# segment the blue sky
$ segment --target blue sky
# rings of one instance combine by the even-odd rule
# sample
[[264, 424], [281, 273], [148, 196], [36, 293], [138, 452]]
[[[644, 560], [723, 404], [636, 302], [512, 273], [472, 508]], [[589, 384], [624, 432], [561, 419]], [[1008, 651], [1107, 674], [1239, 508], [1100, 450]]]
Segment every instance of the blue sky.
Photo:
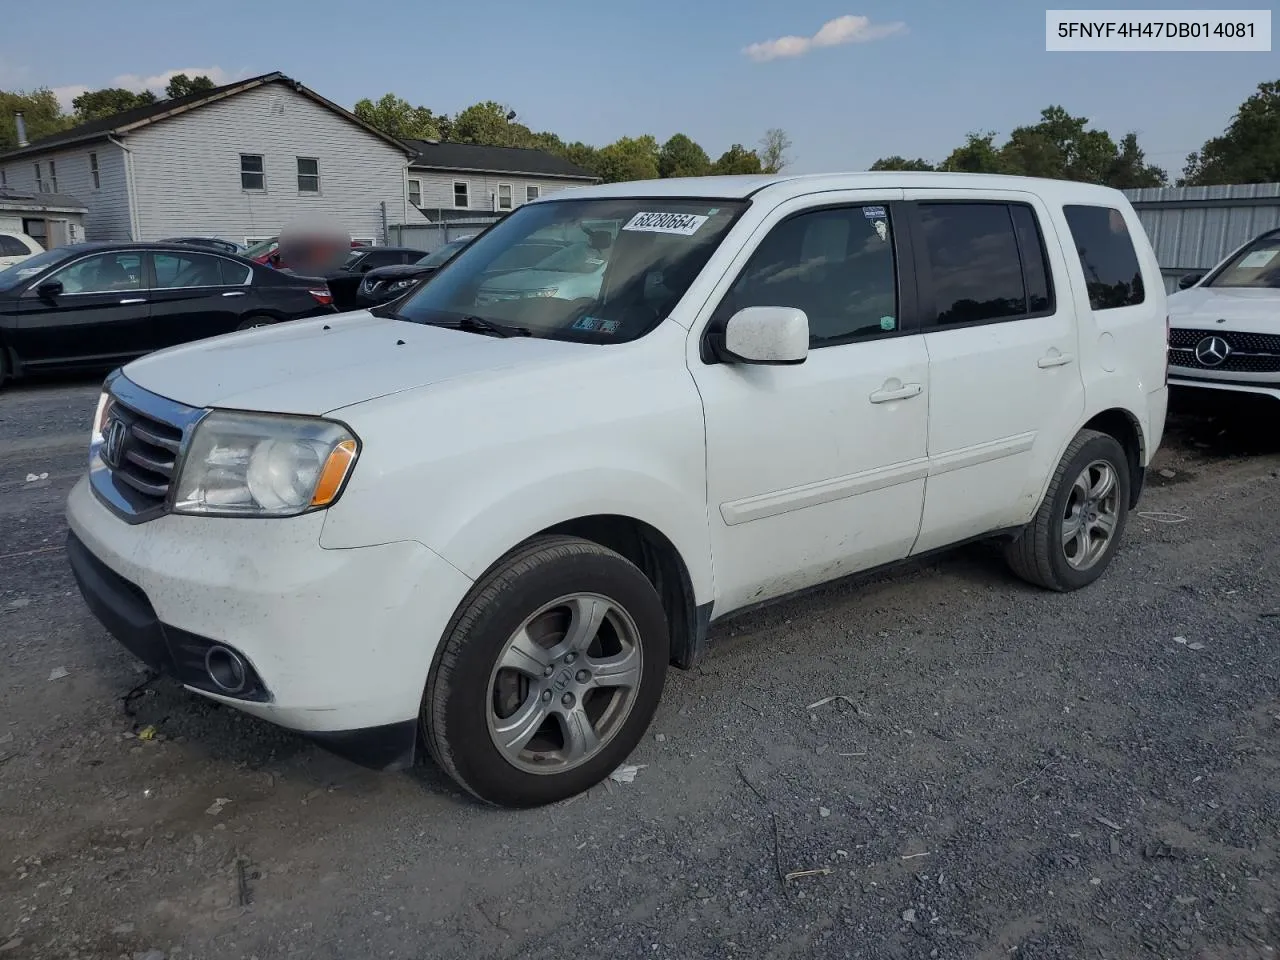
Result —
[[[67, 96], [83, 86], [162, 84], [167, 71], [199, 69], [226, 80], [279, 69], [343, 105], [391, 91], [441, 112], [489, 98], [511, 105], [528, 125], [600, 145], [623, 135], [688, 133], [715, 156], [735, 141], [754, 146], [766, 128], [780, 125], [791, 136], [794, 172], [864, 168], [878, 156], [895, 154], [939, 160], [971, 130], [1009, 131], [1054, 102], [1118, 135], [1135, 129], [1151, 160], [1177, 173], [1186, 154], [1223, 129], [1236, 107], [1261, 81], [1280, 79], [1280, 59], [1273, 53], [1047, 53], [1044, 49], [1044, 6], [1020, 0], [886, 2], [882, 0], [648, 0], [643, 6], [598, 0], [508, 0], [336, 2], [329, 0], [224, 0], [212, 5], [156, 0], [47, 0], [5, 4], [0, 33], [0, 89], [54, 87]], [[744, 49], [784, 36], [813, 36], [826, 22], [845, 16], [866, 17], [874, 39], [812, 48], [802, 55], [757, 62]], [[1243, 4], [1207, 4], [1198, 7], [1237, 8]], [[1128, 8], [1168, 6], [1130, 2]]]

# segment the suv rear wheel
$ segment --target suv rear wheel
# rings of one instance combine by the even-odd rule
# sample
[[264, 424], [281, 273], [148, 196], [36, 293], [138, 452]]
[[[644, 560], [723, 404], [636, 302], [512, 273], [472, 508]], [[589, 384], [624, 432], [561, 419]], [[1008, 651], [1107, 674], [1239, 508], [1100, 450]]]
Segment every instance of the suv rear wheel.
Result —
[[1042, 503], [1031, 523], [1006, 547], [1005, 556], [1014, 573], [1028, 582], [1056, 591], [1078, 590], [1099, 578], [1110, 563], [1125, 529], [1129, 510], [1131, 483], [1128, 459], [1123, 448], [1112, 436], [1086, 429], [1076, 436], [1061, 460]]
[[425, 738], [435, 760], [456, 780], [479, 799], [502, 806], [529, 807], [562, 800], [597, 784], [626, 759], [643, 735], [657, 709], [669, 657], [668, 627], [661, 601], [643, 572], [619, 554], [586, 540], [557, 536], [538, 538], [508, 555], [474, 587], [448, 630], [426, 690], [421, 719]]

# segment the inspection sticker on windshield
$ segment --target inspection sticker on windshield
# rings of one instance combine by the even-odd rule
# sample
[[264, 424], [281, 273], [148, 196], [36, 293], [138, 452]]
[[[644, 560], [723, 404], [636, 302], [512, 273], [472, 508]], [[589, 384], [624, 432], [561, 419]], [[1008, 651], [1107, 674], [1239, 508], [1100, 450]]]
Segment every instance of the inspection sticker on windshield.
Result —
[[664, 233], [689, 236], [694, 234], [709, 218], [708, 216], [690, 214], [654, 212], [639, 212], [621, 229], [629, 231]]

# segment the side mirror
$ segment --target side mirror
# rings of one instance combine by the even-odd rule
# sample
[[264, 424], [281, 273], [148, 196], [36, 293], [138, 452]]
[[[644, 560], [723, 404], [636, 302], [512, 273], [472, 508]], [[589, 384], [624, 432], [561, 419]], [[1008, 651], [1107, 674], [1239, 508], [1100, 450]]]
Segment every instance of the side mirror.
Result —
[[1206, 275], [1202, 272], [1196, 272], [1184, 275], [1179, 279], [1178, 286], [1179, 290], [1184, 290], [1193, 286], [1201, 280]]
[[742, 309], [729, 318], [725, 328], [723, 353], [730, 362], [773, 365], [787, 365], [803, 363], [807, 357], [810, 336], [808, 319], [804, 311], [790, 307], [759, 306]]
[[41, 283], [36, 289], [37, 295], [42, 299], [50, 300], [55, 298], [63, 293], [64, 288], [61, 281], [54, 280]]

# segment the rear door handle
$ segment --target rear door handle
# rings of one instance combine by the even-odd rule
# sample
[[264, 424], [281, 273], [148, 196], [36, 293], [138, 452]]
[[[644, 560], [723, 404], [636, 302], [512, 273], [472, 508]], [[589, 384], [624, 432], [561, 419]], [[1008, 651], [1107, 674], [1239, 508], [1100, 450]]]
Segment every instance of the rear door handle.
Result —
[[245, 295], [245, 291], [231, 291], [229, 292], [225, 292], [221, 295], [224, 297], [236, 297]]
[[1073, 355], [1069, 354], [1054, 353], [1043, 357], [1038, 362], [1038, 366], [1043, 369], [1067, 365], [1074, 361]]
[[876, 404], [911, 398], [919, 395], [922, 391], [922, 385], [917, 383], [909, 383], [896, 388], [882, 388], [872, 393], [869, 398], [870, 402]]
[[144, 303], [146, 302], [146, 298], [127, 298], [119, 301], [121, 305]]

